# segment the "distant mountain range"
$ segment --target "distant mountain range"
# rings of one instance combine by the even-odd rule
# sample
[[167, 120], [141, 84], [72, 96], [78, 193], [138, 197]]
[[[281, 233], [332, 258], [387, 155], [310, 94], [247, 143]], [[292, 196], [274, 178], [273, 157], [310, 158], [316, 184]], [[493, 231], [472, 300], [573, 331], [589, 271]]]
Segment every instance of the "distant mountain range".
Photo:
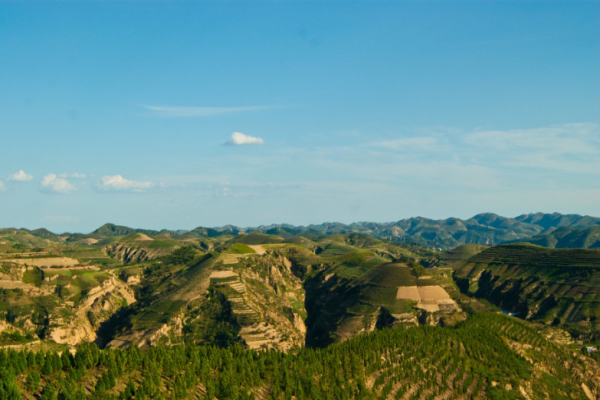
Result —
[[199, 227], [192, 230], [152, 230], [131, 228], [108, 223], [89, 234], [55, 234], [43, 228], [29, 231], [33, 235], [44, 238], [61, 236], [71, 240], [80, 240], [84, 238], [97, 238], [130, 235], [136, 233], [142, 233], [149, 236], [166, 235], [174, 238], [183, 236], [200, 237], [212, 237], [250, 233], [261, 233], [280, 236], [286, 240], [297, 235], [313, 239], [334, 234], [358, 233], [395, 242], [405, 242], [445, 249], [450, 249], [466, 243], [470, 243], [492, 246], [504, 243], [527, 242], [549, 247], [565, 247], [600, 248], [600, 218], [573, 214], [565, 215], [557, 213], [547, 214], [542, 213], [524, 214], [514, 218], [509, 218], [490, 213], [483, 213], [466, 220], [455, 218], [436, 220], [420, 217], [411, 218], [388, 223], [360, 222], [348, 224], [328, 222], [316, 225], [298, 226], [287, 224], [264, 225], [246, 228], [230, 225], [219, 227]]

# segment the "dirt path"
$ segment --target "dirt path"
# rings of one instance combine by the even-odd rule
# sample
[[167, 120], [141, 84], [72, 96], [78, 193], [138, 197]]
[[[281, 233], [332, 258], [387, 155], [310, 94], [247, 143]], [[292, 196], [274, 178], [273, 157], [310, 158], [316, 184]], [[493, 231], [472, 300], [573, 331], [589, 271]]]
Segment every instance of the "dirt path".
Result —
[[12, 262], [21, 265], [27, 265], [40, 267], [61, 266], [72, 266], [80, 264], [77, 260], [71, 258], [65, 257], [53, 257], [49, 258], [16, 258], [3, 260], [3, 261]]
[[262, 246], [260, 245], [249, 245], [248, 247], [252, 248], [258, 255], [262, 255], [266, 253], [266, 249]]

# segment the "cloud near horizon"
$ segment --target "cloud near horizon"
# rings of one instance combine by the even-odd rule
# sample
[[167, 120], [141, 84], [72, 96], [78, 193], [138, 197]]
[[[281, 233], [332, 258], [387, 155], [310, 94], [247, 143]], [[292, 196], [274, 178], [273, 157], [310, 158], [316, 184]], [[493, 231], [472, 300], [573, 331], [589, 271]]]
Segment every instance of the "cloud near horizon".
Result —
[[8, 180], [10, 181], [19, 182], [25, 182], [33, 180], [33, 176], [24, 172], [23, 170], [19, 170], [19, 171], [9, 176]]
[[191, 107], [169, 106], [155, 106], [143, 105], [144, 108], [152, 112], [153, 115], [161, 117], [176, 118], [194, 118], [228, 114], [251, 111], [256, 111], [271, 108], [267, 106], [233, 107]]
[[106, 191], [127, 191], [140, 192], [145, 189], [149, 189], [155, 187], [155, 183], [148, 181], [144, 182], [136, 181], [129, 180], [124, 178], [120, 175], [116, 175], [112, 176], [102, 176], [96, 186], [99, 190]]
[[[421, 159], [423, 163], [432, 165], [450, 157], [463, 166], [472, 165], [486, 166], [492, 169], [501, 170], [506, 167], [522, 167], [540, 170], [549, 169], [581, 174], [596, 175], [600, 174], [600, 125], [592, 123], [573, 123], [525, 129], [489, 130], [479, 130], [472, 132], [461, 132], [460, 130], [447, 128], [427, 132], [422, 136], [406, 136], [381, 142], [371, 143], [370, 146], [381, 148], [416, 159]], [[432, 153], [437, 153], [436, 159], [430, 158]]]
[[224, 143], [224, 145], [233, 146], [245, 145], [252, 144], [264, 144], [264, 140], [262, 138], [250, 136], [251, 135], [246, 135], [240, 132], [233, 132], [230, 139]]
[[75, 173], [64, 173], [59, 175], [60, 178], [74, 178], [81, 179], [86, 178], [86, 176], [85, 174]]
[[64, 194], [71, 192], [75, 190], [75, 186], [73, 185], [65, 179], [59, 177], [55, 174], [50, 174], [46, 175], [41, 182], [41, 187], [42, 191], [45, 191]]

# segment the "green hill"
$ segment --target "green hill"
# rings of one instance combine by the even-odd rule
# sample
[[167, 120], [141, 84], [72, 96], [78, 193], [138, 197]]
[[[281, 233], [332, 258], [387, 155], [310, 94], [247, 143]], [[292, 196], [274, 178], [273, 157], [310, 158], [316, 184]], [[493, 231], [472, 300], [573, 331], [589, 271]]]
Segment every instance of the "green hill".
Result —
[[570, 227], [578, 226], [579, 227], [587, 227], [596, 225], [600, 225], [600, 218], [588, 216], [582, 216], [575, 214], [565, 215], [558, 213], [547, 214], [541, 213], [536, 213], [532, 214], [526, 214], [515, 218], [516, 220], [527, 223], [538, 225], [545, 229], [551, 228]]
[[237, 243], [242, 243], [247, 245], [251, 245], [274, 244], [281, 243], [284, 239], [280, 236], [258, 233], [252, 233], [244, 235], [240, 235], [232, 240]]
[[552, 249], [526, 244], [510, 244], [487, 249], [465, 261], [453, 264], [455, 280], [462, 291], [488, 300], [503, 309], [516, 313], [523, 318], [555, 325], [563, 325], [572, 332], [588, 337], [596, 337], [600, 329], [598, 322], [600, 315], [600, 250], [576, 249]]
[[427, 267], [439, 266], [443, 266], [465, 260], [474, 255], [488, 248], [488, 246], [479, 245], [475, 244], [463, 244], [451, 250], [443, 252], [437, 254], [426, 262]]
[[485, 399], [585, 399], [587, 392], [597, 391], [598, 366], [593, 359], [567, 351], [559, 345], [550, 342], [540, 333], [518, 320], [495, 314], [480, 314], [455, 327], [417, 327], [409, 329], [386, 329], [320, 350], [304, 349], [294, 353], [257, 352], [237, 346], [225, 348], [189, 344], [171, 347], [160, 346], [144, 351], [134, 347], [122, 350], [99, 350], [93, 345], [82, 345], [73, 356], [69, 351], [32, 353], [0, 350], [0, 397], [9, 400], [35, 396], [40, 398], [105, 399], [258, 399], [388, 399], [480, 398]]
[[137, 233], [143, 233], [147, 235], [152, 236], [158, 234], [159, 232], [151, 230], [137, 229], [132, 228], [124, 226], [114, 225], [116, 224], [107, 223], [102, 226], [91, 233], [98, 235], [105, 236], [124, 236], [131, 235]]
[[584, 229], [579, 229], [568, 227], [563, 227], [555, 230], [549, 234], [532, 236], [534, 237], [518, 240], [521, 242], [526, 242], [541, 246], [555, 248], [581, 248], [600, 249], [600, 227], [592, 227]]

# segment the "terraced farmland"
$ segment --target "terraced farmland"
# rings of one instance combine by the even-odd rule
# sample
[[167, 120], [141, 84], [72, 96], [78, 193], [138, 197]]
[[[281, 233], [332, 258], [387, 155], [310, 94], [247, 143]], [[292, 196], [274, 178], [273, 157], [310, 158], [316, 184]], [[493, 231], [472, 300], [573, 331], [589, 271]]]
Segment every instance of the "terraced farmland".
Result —
[[502, 308], [515, 313], [526, 319], [536, 320], [555, 325], [563, 325], [577, 335], [596, 337], [600, 328], [597, 323], [600, 313], [600, 251], [583, 249], [551, 249], [525, 244], [515, 244], [491, 248], [476, 255], [467, 260], [453, 265], [455, 278], [459, 286], [463, 291], [488, 300]]

